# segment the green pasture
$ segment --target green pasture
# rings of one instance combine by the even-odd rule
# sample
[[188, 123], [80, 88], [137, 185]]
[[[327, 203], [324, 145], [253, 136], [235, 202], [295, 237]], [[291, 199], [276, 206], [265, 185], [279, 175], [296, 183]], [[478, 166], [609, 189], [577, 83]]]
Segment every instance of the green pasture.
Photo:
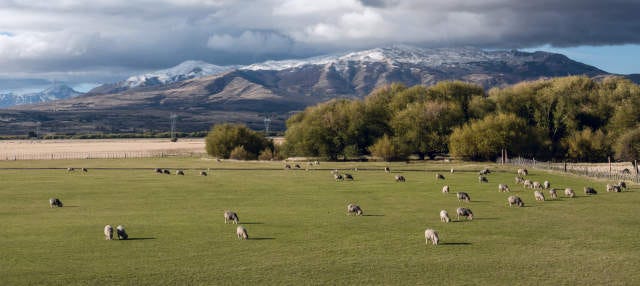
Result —
[[[263, 163], [219, 162], [194, 158], [167, 158], [161, 159], [0, 162], [0, 276], [3, 285], [395, 285], [640, 285], [640, 219], [640, 193], [635, 185], [623, 193], [607, 193], [604, 187], [607, 182], [530, 169], [530, 179], [540, 181], [549, 180], [554, 188], [572, 187], [579, 196], [543, 202], [534, 201], [532, 192], [514, 184], [515, 168], [492, 164], [442, 163], [393, 163], [390, 175], [382, 171], [386, 163], [325, 163], [305, 169], [283, 170], [283, 162]], [[228, 209], [236, 211], [250, 238], [246, 241], [236, 240], [234, 224], [224, 224], [223, 212]], [[130, 240], [105, 241], [102, 231], [106, 224], [126, 226]], [[455, 221], [455, 210], [459, 205], [471, 208], [476, 216], [472, 221]], [[427, 227], [439, 231], [441, 242], [439, 246], [425, 245], [424, 231]], [[334, 168], [354, 175], [355, 181], [335, 182], [330, 172]], [[523, 197], [525, 208], [507, 208], [506, 197], [514, 194]], [[346, 216], [347, 203], [358, 203], [364, 211], [364, 216]], [[154, 174], [155, 167], [185, 170], [186, 176]], [[492, 169], [488, 183], [479, 184], [477, 171], [485, 167]], [[440, 222], [439, 211], [446, 208], [454, 221], [447, 224]], [[49, 197], [59, 197], [64, 204], [63, 208], [48, 208]], [[459, 203], [455, 191], [469, 192], [471, 203]], [[588, 197], [581, 191], [584, 186], [594, 186], [599, 195]], [[89, 168], [89, 173], [66, 173], [66, 167]], [[506, 182], [512, 189], [512, 193], [499, 193], [496, 186]], [[392, 177], [398, 174], [406, 176], [406, 183], [396, 183]], [[446, 184], [450, 186], [452, 194], [441, 194], [441, 187]], [[435, 180], [436, 171], [445, 175], [445, 180]], [[209, 177], [198, 176], [199, 170], [208, 170]]]

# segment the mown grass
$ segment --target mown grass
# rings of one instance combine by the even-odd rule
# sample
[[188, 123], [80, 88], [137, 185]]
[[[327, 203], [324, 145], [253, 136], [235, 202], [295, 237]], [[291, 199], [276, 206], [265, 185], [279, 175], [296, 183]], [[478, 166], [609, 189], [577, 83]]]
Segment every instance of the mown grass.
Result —
[[[61, 169], [0, 169], [0, 259], [2, 285], [103, 285], [110, 283], [129, 285], [226, 285], [231, 284], [272, 285], [319, 284], [324, 285], [365, 284], [386, 285], [633, 285], [640, 283], [640, 250], [639, 193], [634, 187], [624, 193], [605, 193], [606, 182], [531, 170], [531, 180], [550, 180], [553, 187], [573, 187], [579, 195], [576, 199], [561, 198], [555, 201], [535, 202], [531, 191], [514, 184], [514, 169], [488, 164], [391, 164], [392, 174], [382, 172], [385, 163], [323, 163], [308, 170], [282, 170], [282, 163], [235, 163], [186, 158], [168, 159], [1, 162], [0, 168], [46, 168], [89, 167], [89, 174], [67, 174]], [[222, 214], [227, 208], [237, 211], [250, 236], [249, 241], [238, 241], [235, 236], [235, 225], [225, 225]], [[438, 214], [443, 208], [455, 217], [455, 209], [461, 205], [469, 206], [476, 216], [473, 221], [441, 223]], [[101, 232], [105, 224], [126, 225], [131, 239], [127, 241], [105, 241]], [[506, 194], [497, 192], [497, 183], [507, 183], [527, 203], [525, 208], [506, 208]], [[356, 169], [349, 171], [356, 181], [334, 182], [329, 169]], [[441, 245], [425, 245], [424, 231], [428, 226], [440, 232]], [[185, 176], [157, 175], [151, 170], [155, 167], [188, 169]], [[364, 217], [345, 216], [348, 202], [358, 203], [364, 210]], [[489, 184], [478, 184], [477, 171], [486, 166], [496, 171], [488, 176]], [[455, 191], [465, 191], [471, 194], [471, 203], [458, 203]], [[66, 204], [63, 208], [49, 209], [49, 197], [58, 197]], [[459, 171], [438, 182], [434, 172], [444, 172], [452, 167]], [[595, 187], [599, 194], [591, 197], [584, 196], [581, 188], [587, 185]], [[403, 174], [407, 183], [395, 183], [394, 174]], [[444, 184], [450, 185], [452, 194], [444, 195], [440, 191]], [[211, 168], [207, 177], [197, 176], [198, 170]], [[97, 169], [101, 167], [143, 169]]]

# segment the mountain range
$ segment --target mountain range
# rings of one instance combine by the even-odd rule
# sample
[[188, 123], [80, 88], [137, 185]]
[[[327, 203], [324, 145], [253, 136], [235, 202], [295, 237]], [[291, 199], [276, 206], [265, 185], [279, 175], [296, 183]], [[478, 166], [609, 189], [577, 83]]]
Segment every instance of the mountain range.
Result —
[[[212, 124], [220, 122], [242, 122], [256, 129], [263, 129], [264, 116], [271, 117], [272, 129], [282, 129], [289, 114], [314, 104], [334, 98], [361, 98], [377, 88], [395, 82], [411, 85], [431, 85], [443, 80], [459, 80], [475, 83], [487, 88], [507, 85], [527, 80], [571, 75], [606, 76], [610, 74], [595, 67], [571, 60], [564, 55], [544, 52], [488, 51], [472, 48], [450, 48], [428, 49], [406, 46], [392, 46], [361, 51], [296, 60], [270, 61], [243, 66], [218, 66], [199, 61], [188, 61], [172, 68], [130, 77], [120, 82], [101, 85], [80, 96], [52, 102], [19, 106], [0, 112], [0, 120], [5, 120], [4, 126], [18, 125], [25, 120], [42, 124], [41, 130], [56, 132], [125, 132], [149, 130], [168, 130], [170, 113], [179, 115], [178, 128], [182, 131], [208, 130]], [[0, 134], [21, 129], [0, 127]], [[637, 80], [637, 74], [628, 77]]]
[[0, 93], [0, 108], [12, 106], [47, 102], [57, 100], [72, 98], [81, 95], [82, 93], [74, 90], [73, 88], [63, 84], [56, 84], [39, 92], [21, 93], [8, 92], [6, 93]]

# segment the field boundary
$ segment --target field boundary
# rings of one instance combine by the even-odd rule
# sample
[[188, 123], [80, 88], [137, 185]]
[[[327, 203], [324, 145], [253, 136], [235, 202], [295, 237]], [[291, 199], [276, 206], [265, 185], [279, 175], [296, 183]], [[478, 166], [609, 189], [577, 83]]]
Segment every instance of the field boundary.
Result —
[[44, 153], [0, 153], [0, 161], [36, 160], [71, 160], [94, 159], [130, 159], [153, 158], [182, 157], [202, 157], [206, 155], [206, 153], [191, 152], [178, 152], [156, 151], [134, 151], [132, 152], [66, 152]]
[[632, 163], [599, 164], [585, 163], [574, 163], [564, 162], [560, 163], [548, 161], [540, 161], [533, 159], [529, 159], [521, 157], [511, 158], [503, 160], [500, 156], [497, 161], [498, 165], [503, 163], [516, 166], [566, 173], [593, 178], [603, 179], [615, 181], [631, 181], [636, 183], [640, 183], [640, 176], [637, 168], [634, 168]]

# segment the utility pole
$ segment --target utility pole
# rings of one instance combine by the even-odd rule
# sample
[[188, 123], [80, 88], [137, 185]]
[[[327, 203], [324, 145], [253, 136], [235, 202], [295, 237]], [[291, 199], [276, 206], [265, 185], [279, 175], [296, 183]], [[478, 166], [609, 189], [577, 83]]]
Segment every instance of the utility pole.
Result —
[[267, 114], [267, 117], [266, 115], [264, 119], [265, 131], [265, 136], [269, 136], [270, 129], [270, 125], [271, 121], [270, 117]]

